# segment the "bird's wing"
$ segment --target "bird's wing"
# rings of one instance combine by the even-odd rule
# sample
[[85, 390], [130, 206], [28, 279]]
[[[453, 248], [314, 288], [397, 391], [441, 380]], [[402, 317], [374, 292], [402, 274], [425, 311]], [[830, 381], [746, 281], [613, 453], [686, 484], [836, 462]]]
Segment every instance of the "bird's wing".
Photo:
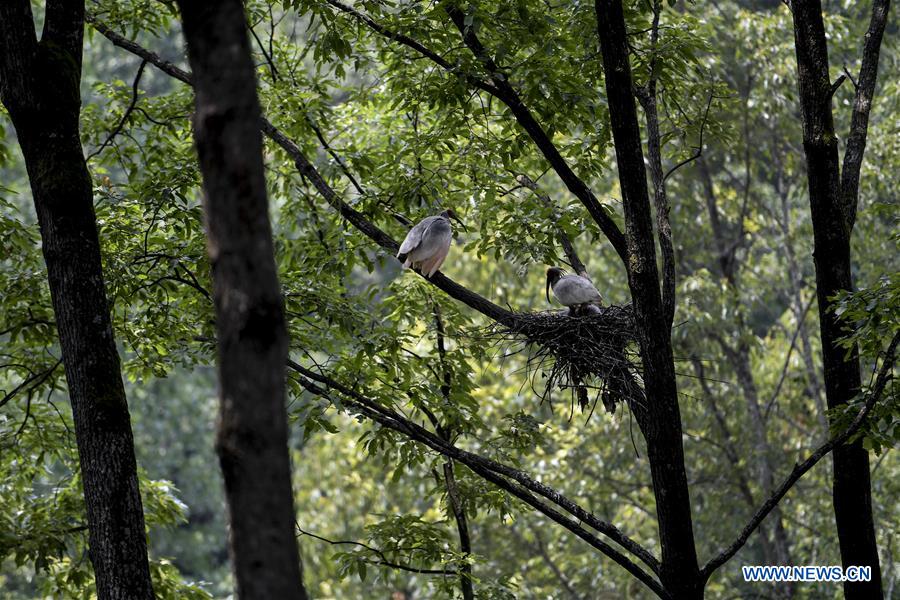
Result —
[[421, 244], [424, 234], [435, 217], [428, 217], [415, 225], [408, 233], [400, 247], [398, 252], [398, 256], [410, 253], [413, 250]]
[[421, 254], [423, 258], [427, 256], [431, 256], [448, 248], [452, 239], [452, 232], [447, 219], [436, 218], [428, 224], [422, 236], [420, 244], [417, 248], [417, 254]]
[[599, 293], [592, 283], [585, 278], [574, 275], [568, 275], [561, 278], [553, 288], [554, 293], [563, 305], [582, 304], [601, 301], [602, 299]]

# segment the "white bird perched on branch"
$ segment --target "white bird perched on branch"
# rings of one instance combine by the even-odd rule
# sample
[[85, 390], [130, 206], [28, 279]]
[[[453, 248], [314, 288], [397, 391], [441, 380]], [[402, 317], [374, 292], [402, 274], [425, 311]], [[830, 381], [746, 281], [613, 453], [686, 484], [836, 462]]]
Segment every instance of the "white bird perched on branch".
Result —
[[403, 268], [413, 267], [418, 269], [422, 275], [429, 278], [438, 271], [447, 256], [452, 239], [451, 217], [465, 227], [453, 211], [448, 209], [435, 216], [427, 217], [414, 226], [409, 232], [400, 247], [397, 257], [403, 264]]
[[547, 270], [546, 289], [547, 302], [550, 302], [549, 293], [551, 289], [559, 302], [570, 309], [572, 315], [581, 309], [597, 312], [596, 307], [602, 303], [602, 297], [594, 285], [585, 277], [566, 273], [562, 268], [552, 267]]

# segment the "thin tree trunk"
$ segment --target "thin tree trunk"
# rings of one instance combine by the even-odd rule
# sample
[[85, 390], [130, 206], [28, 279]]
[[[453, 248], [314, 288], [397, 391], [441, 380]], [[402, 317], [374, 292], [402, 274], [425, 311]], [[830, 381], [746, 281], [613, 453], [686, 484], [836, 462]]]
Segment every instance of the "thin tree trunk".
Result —
[[[449, 460], [443, 464], [443, 472], [448, 495], [448, 501], [456, 523], [460, 541], [460, 549], [463, 554], [471, 555], [471, 542], [467, 519], [453, 471], [453, 462]], [[460, 585], [464, 600], [474, 600], [475, 596], [472, 578], [472, 570], [470, 565], [466, 564], [459, 568]]]
[[0, 4], [0, 93], [15, 127], [25, 160], [42, 237], [42, 245], [74, 419], [89, 532], [89, 556], [94, 569], [98, 596], [102, 599], [153, 599], [131, 426], [102, 271], [100, 247], [93, 204], [92, 184], [81, 147], [79, 129], [81, 61], [84, 5], [78, 0], [47, 1], [43, 34], [38, 42], [29, 0], [7, 0]]
[[[760, 405], [758, 392], [752, 371], [748, 347], [745, 341], [739, 341], [736, 353], [723, 344], [723, 348], [732, 362], [747, 405], [753, 430], [753, 435], [758, 454], [757, 466], [759, 484], [764, 493], [776, 487], [771, 448], [769, 444], [765, 419]], [[790, 544], [784, 525], [780, 505], [773, 507], [770, 519], [777, 565], [793, 565], [790, 549]], [[794, 596], [794, 582], [786, 582], [775, 591], [775, 595], [780, 598], [789, 598]], [[744, 329], [743, 317], [739, 326]]]
[[215, 3], [181, 0], [180, 4], [196, 96], [195, 136], [204, 185], [204, 204], [217, 324], [220, 408], [217, 447], [225, 483], [230, 531], [230, 551], [239, 599], [306, 600], [295, 533], [285, 400], [285, 365], [288, 348], [283, 302], [276, 268], [264, 177], [259, 106], [242, 2], [233, 0]]
[[[793, 7], [795, 46], [797, 56], [803, 135], [814, 237], [814, 259], [823, 356], [826, 399], [830, 409], [837, 408], [852, 400], [860, 390], [859, 356], [855, 345], [849, 351], [837, 342], [845, 334], [830, 300], [838, 292], [852, 289], [850, 239], [856, 204], [856, 189], [853, 190], [853, 207], [845, 205], [842, 191], [837, 138], [835, 134], [831, 104], [834, 91], [830, 77], [824, 24], [820, 0], [795, 0]], [[880, 567], [873, 522], [868, 454], [859, 441], [834, 448], [833, 474], [833, 501], [843, 566], [863, 565], [872, 567], [872, 579], [868, 582], [844, 582], [845, 597], [849, 599], [882, 597]], [[875, 82], [873, 73], [866, 103], [866, 116]], [[861, 162], [862, 152], [858, 139], [855, 146]], [[864, 66], [872, 60], [863, 55]], [[873, 68], [877, 68], [877, 45]], [[866, 144], [863, 130], [862, 147]], [[887, 2], [881, 2], [885, 11]]]
[[[460, 541], [460, 551], [466, 555], [472, 555], [471, 540], [467, 518], [454, 473], [454, 465], [452, 460], [447, 460], [443, 466], [443, 474], [448, 497], [448, 503], [456, 523]], [[439, 304], [435, 303], [433, 308], [436, 330], [436, 342], [439, 358], [442, 384], [440, 389], [444, 400], [449, 404], [451, 400], [452, 371], [446, 359], [445, 330]], [[471, 564], [463, 564], [459, 569], [460, 587], [464, 600], [474, 600], [475, 595]], [[437, 434], [448, 443], [452, 443], [453, 433], [440, 423], [435, 415], [430, 410], [425, 413], [432, 422]]]
[[662, 552], [661, 575], [663, 586], [677, 599], [701, 598], [703, 588], [698, 566], [693, 534], [690, 501], [685, 470], [680, 411], [678, 403], [669, 323], [660, 292], [646, 175], [634, 97], [622, 5], [620, 0], [596, 0], [595, 6], [609, 109], [625, 215], [629, 285], [634, 306], [643, 366], [647, 403], [635, 411], [648, 447], [648, 455], [656, 500], [660, 543]]

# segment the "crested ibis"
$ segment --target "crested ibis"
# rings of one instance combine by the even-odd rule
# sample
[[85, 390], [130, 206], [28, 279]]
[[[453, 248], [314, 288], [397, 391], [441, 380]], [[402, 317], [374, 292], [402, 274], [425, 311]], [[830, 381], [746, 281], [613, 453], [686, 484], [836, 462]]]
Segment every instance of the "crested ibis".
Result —
[[409, 232], [400, 247], [397, 257], [403, 264], [403, 268], [416, 267], [424, 277], [429, 278], [438, 271], [447, 256], [452, 239], [452, 231], [450, 219], [455, 220], [465, 227], [452, 210], [446, 209], [438, 215], [425, 218], [414, 226]]
[[565, 306], [569, 307], [571, 313], [573, 314], [580, 309], [590, 312], [597, 312], [596, 306], [602, 303], [602, 297], [594, 285], [585, 277], [566, 273], [562, 268], [552, 267], [547, 270], [546, 287], [545, 291], [548, 303], [550, 302], [549, 293], [551, 288], [556, 299]]

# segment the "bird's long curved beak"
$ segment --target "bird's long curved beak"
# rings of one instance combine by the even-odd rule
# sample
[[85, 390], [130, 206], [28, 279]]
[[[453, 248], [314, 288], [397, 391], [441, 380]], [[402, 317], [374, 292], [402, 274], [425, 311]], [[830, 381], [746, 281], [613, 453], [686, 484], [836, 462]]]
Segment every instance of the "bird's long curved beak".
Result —
[[468, 233], [468, 229], [464, 222], [455, 215], [450, 215], [450, 218], [457, 222], [462, 228], [466, 233]]
[[548, 304], [550, 303], [549, 294], [550, 288], [551, 286], [549, 276], [546, 281], [546, 286], [545, 291], [546, 297]]

